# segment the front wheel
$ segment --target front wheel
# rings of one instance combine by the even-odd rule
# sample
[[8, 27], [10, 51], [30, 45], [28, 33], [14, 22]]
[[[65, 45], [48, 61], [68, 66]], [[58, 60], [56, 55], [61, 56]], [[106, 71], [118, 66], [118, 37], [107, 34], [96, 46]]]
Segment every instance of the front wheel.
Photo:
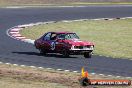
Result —
[[69, 53], [68, 50], [64, 49], [62, 52], [63, 57], [69, 57]]
[[84, 57], [87, 58], [91, 58], [92, 56], [92, 52], [86, 52], [85, 54], [84, 52]]

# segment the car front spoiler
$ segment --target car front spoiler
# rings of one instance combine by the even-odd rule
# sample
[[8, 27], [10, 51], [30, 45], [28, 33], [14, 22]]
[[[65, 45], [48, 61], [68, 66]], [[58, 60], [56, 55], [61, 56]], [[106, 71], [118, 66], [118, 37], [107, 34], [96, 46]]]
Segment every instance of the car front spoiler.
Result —
[[89, 53], [93, 51], [94, 50], [77, 50], [71, 49], [73, 50], [69, 50], [69, 54], [74, 55], [80, 55], [85, 53]]

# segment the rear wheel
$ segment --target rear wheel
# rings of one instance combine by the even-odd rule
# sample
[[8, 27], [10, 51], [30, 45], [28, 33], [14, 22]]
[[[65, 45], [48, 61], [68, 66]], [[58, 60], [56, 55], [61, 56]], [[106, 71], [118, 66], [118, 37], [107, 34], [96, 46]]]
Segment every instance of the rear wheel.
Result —
[[46, 55], [46, 51], [41, 49], [39, 49], [40, 53], [40, 54], [45, 55]]
[[92, 52], [86, 52], [85, 54], [84, 52], [84, 57], [87, 58], [91, 58], [92, 56]]

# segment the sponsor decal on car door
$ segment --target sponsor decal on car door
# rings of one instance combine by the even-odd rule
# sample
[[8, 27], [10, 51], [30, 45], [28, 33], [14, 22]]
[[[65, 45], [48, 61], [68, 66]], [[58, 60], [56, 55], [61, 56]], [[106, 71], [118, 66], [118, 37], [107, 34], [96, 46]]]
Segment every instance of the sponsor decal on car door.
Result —
[[55, 41], [53, 41], [50, 43], [51, 49], [51, 50], [55, 50]]

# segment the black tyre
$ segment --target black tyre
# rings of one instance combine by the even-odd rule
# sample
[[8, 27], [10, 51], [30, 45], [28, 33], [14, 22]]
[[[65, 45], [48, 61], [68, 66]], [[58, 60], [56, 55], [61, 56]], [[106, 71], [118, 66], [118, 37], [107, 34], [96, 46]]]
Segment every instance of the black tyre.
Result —
[[91, 58], [92, 56], [92, 52], [86, 52], [85, 54], [84, 52], [84, 57], [87, 58]]
[[63, 57], [69, 57], [69, 53], [68, 50], [64, 49], [62, 52]]
[[46, 55], [46, 51], [45, 51], [41, 49], [39, 49], [41, 55]]

